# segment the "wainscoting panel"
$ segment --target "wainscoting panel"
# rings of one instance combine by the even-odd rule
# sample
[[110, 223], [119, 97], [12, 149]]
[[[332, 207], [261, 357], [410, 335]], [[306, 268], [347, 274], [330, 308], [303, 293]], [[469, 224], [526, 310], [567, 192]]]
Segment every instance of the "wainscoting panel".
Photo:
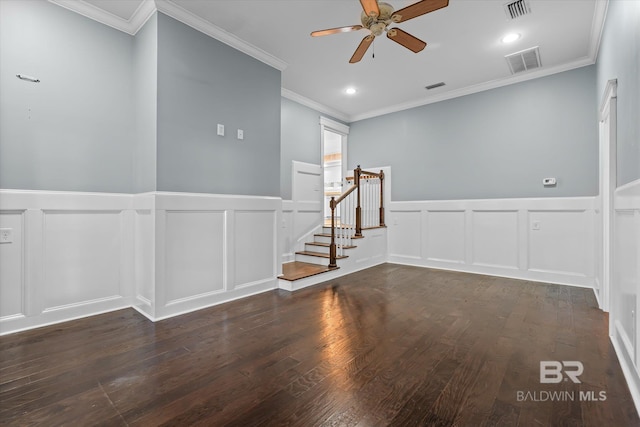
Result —
[[151, 310], [139, 310], [155, 321], [276, 288], [278, 284], [277, 278], [280, 268], [280, 249], [277, 226], [282, 222], [282, 203], [280, 198], [224, 195], [156, 192], [155, 197], [155, 259], [154, 302]]
[[165, 265], [166, 304], [170, 305], [185, 299], [195, 296], [224, 290], [225, 266], [224, 260], [225, 244], [225, 212], [189, 211], [185, 212], [177, 211], [166, 211], [165, 248]]
[[[556, 274], [566, 274], [580, 276], [595, 276], [594, 262], [588, 263], [594, 251], [595, 237], [595, 225], [592, 221], [594, 214], [590, 211], [584, 210], [580, 211], [529, 211], [529, 268], [533, 271]], [[575, 254], [580, 256], [569, 257], [565, 254]]]
[[0, 275], [0, 319], [25, 316], [25, 299], [26, 295], [24, 271], [24, 235], [23, 231], [24, 223], [24, 211], [0, 211], [0, 229], [10, 230], [11, 235], [10, 242], [4, 242], [0, 243], [0, 258], [1, 262]]
[[50, 211], [44, 210], [44, 279], [47, 285], [43, 294], [44, 311], [57, 310], [69, 305], [120, 297], [122, 293], [121, 253], [123, 249], [122, 222], [122, 211]]
[[423, 239], [423, 243], [426, 247], [426, 259], [430, 261], [440, 261], [454, 263], [464, 263], [465, 259], [465, 212], [461, 210], [459, 211], [427, 211], [424, 215], [426, 219], [426, 235]]
[[131, 306], [132, 285], [131, 232], [134, 227], [130, 213], [132, 196], [115, 194], [26, 191], [0, 190], [0, 221], [13, 229], [13, 242], [0, 245], [0, 262], [3, 272], [1, 276], [0, 334], [31, 328]]
[[277, 240], [275, 217], [275, 211], [236, 211], [235, 216], [235, 269], [235, 277], [234, 288], [242, 287], [265, 281], [272, 281], [277, 274], [274, 264], [277, 248], [274, 244]]
[[472, 262], [474, 265], [494, 267], [508, 269], [518, 269], [518, 215], [517, 211], [472, 211], [472, 223], [471, 227], [472, 239], [472, 254], [473, 258]]
[[640, 408], [640, 355], [638, 348], [640, 337], [639, 301], [640, 285], [640, 179], [617, 189], [614, 194], [614, 227], [612, 239], [613, 258], [612, 267], [612, 280], [609, 292], [610, 310], [611, 337], [636, 406]]
[[594, 286], [595, 222], [595, 197], [575, 198], [515, 199], [438, 201], [391, 202], [388, 212], [389, 261], [399, 263], [540, 281], [590, 287]]
[[392, 207], [389, 212], [393, 226], [394, 233], [389, 235], [389, 255], [400, 257], [407, 259], [421, 259], [421, 240], [415, 237], [422, 233], [421, 220], [421, 212], [418, 210], [394, 210]]
[[135, 220], [134, 237], [134, 271], [135, 295], [136, 299], [134, 304], [152, 316], [154, 314], [147, 311], [153, 306], [154, 292], [154, 272], [155, 264], [154, 260], [155, 254], [155, 241], [154, 212], [149, 209], [144, 209], [140, 210], [135, 210], [134, 216]]

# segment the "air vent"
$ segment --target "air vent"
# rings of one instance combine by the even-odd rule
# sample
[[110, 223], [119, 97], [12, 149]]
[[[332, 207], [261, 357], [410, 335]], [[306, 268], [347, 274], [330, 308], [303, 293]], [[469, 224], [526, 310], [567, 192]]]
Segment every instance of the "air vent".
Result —
[[445, 86], [445, 84], [444, 82], [441, 82], [426, 86], [425, 89], [430, 90], [440, 87]]
[[504, 8], [508, 18], [512, 20], [520, 17], [527, 14], [531, 13], [531, 9], [528, 0], [517, 0], [506, 4], [505, 3]]
[[522, 72], [542, 67], [541, 63], [539, 51], [538, 47], [528, 49], [505, 56], [510, 68], [512, 74], [516, 74]]

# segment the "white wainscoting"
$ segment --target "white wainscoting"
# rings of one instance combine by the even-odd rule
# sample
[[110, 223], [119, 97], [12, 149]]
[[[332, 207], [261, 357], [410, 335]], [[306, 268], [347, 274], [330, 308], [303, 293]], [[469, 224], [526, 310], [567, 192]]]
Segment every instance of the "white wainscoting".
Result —
[[323, 219], [324, 200], [323, 191], [323, 170], [321, 166], [292, 160], [292, 200], [283, 200], [282, 205], [281, 239], [282, 251], [282, 263], [292, 262], [295, 258], [295, 252], [304, 249], [304, 242], [321, 226]]
[[117, 194], [0, 190], [0, 227], [12, 230], [12, 242], [0, 245], [0, 335], [132, 306], [153, 321], [276, 288], [281, 270], [278, 226], [282, 219], [280, 198], [174, 193]]
[[282, 263], [291, 262], [295, 260], [295, 252], [304, 250], [304, 242], [313, 240], [312, 235], [319, 231], [323, 221], [322, 210], [322, 206], [320, 202], [285, 200], [282, 203], [281, 244], [283, 249], [282, 256]]
[[0, 228], [12, 228], [13, 242], [0, 244], [0, 296], [0, 334], [31, 328], [130, 306], [132, 293], [133, 254], [129, 239], [133, 227], [131, 214], [132, 200], [131, 195], [1, 190], [0, 195]]
[[640, 321], [637, 314], [640, 307], [638, 295], [640, 291], [640, 179], [617, 189], [614, 195], [614, 216], [612, 278], [610, 290], [610, 315], [611, 337], [636, 406], [640, 411], [640, 353], [637, 348], [640, 337]]
[[[149, 227], [140, 227], [136, 241], [136, 264], [139, 268], [135, 308], [153, 320], [159, 320], [239, 298], [277, 288], [278, 284], [277, 277], [281, 272], [280, 253], [278, 230], [282, 215], [280, 198], [244, 196], [156, 192], [153, 196], [153, 207], [150, 221], [154, 223], [152, 239], [148, 237]], [[138, 221], [143, 223], [147, 220], [144, 211], [137, 210]]]
[[388, 241], [388, 258], [390, 262], [532, 280], [589, 287], [594, 286], [595, 222], [595, 197], [578, 198], [510, 199], [441, 201], [391, 202], [387, 211]]

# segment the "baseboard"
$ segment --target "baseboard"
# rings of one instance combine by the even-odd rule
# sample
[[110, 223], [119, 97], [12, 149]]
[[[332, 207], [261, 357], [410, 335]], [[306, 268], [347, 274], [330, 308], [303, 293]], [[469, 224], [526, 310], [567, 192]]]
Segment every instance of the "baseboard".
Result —
[[128, 308], [132, 307], [131, 301], [127, 298], [117, 298], [106, 302], [100, 302], [81, 304], [76, 304], [73, 308], [65, 309], [61, 308], [53, 311], [48, 311], [38, 316], [33, 317], [20, 315], [2, 319], [0, 323], [0, 336], [2, 336], [25, 331], [63, 323], [70, 321]]
[[632, 360], [632, 355], [629, 354], [624, 343], [623, 344], [624, 339], [620, 334], [618, 327], [614, 327], [614, 332], [612, 336], [610, 336], [611, 341], [614, 348], [631, 395], [638, 413], [640, 414], [640, 377], [637, 370], [636, 370]]
[[540, 273], [528, 271], [523, 271], [515, 269], [503, 269], [495, 267], [468, 265], [460, 263], [433, 262], [423, 260], [419, 258], [412, 258], [393, 256], [389, 256], [388, 261], [389, 263], [435, 269], [449, 271], [508, 278], [512, 279], [578, 287], [587, 288], [593, 288], [593, 278], [579, 276], [575, 276], [546, 273]]

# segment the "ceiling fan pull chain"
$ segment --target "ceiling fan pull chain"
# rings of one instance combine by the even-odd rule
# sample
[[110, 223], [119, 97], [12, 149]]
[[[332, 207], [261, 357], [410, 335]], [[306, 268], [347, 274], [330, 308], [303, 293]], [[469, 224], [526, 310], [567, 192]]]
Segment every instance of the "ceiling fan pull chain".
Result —
[[375, 40], [374, 38], [372, 45], [373, 43], [372, 50], [372, 59], [375, 59]]

